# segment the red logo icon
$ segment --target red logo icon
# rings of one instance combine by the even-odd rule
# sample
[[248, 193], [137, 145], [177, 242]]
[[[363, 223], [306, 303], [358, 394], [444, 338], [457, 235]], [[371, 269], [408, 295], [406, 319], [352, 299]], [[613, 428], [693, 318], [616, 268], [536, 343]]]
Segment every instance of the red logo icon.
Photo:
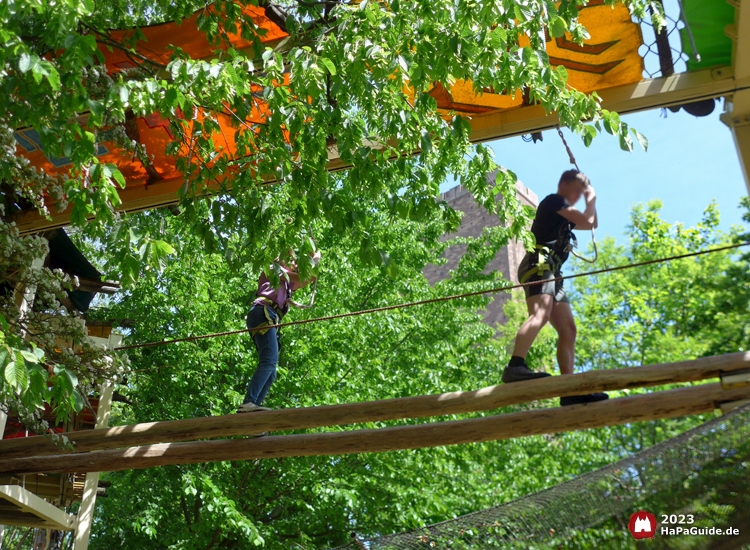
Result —
[[628, 528], [635, 540], [649, 538], [653, 538], [656, 531], [657, 523], [655, 515], [640, 509], [639, 511], [631, 515]]

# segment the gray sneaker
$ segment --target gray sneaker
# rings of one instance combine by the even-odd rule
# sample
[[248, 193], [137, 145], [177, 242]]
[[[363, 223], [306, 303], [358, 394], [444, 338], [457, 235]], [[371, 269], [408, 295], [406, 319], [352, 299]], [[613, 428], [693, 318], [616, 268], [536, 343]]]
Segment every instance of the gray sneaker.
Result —
[[533, 372], [525, 365], [521, 365], [519, 366], [507, 366], [504, 370], [501, 378], [503, 383], [511, 383], [534, 379], [543, 378], [551, 376], [549, 373], [543, 372]]
[[259, 406], [251, 402], [242, 404], [235, 412], [240, 413], [254, 412], [263, 411], [269, 411], [272, 409], [268, 408]]

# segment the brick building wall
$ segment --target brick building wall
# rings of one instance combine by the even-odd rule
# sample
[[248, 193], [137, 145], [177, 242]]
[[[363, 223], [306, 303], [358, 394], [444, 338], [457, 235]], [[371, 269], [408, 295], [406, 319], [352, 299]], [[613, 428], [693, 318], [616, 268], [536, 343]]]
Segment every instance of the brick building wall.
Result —
[[[460, 185], [441, 194], [441, 198], [449, 203], [451, 207], [464, 213], [461, 224], [457, 232], [445, 235], [442, 240], [447, 240], [457, 236], [468, 237], [477, 237], [482, 234], [484, 227], [493, 227], [501, 224], [498, 217], [487, 212], [484, 208], [477, 204], [469, 191]], [[517, 282], [517, 268], [525, 253], [522, 243], [514, 241], [498, 252], [494, 260], [489, 263], [486, 271], [499, 271], [508, 281]], [[447, 263], [441, 266], [429, 265], [423, 270], [425, 275], [432, 285], [448, 277], [450, 270], [455, 268], [466, 249], [466, 245], [454, 245], [445, 251], [444, 255], [447, 259]], [[507, 320], [503, 312], [503, 307], [511, 295], [507, 293], [501, 293], [496, 295], [485, 311], [485, 322], [492, 326], [503, 323]], [[538, 199], [535, 193], [519, 182], [516, 185], [519, 198], [523, 204], [537, 207]], [[494, 186], [495, 172], [488, 175], [488, 184]]]

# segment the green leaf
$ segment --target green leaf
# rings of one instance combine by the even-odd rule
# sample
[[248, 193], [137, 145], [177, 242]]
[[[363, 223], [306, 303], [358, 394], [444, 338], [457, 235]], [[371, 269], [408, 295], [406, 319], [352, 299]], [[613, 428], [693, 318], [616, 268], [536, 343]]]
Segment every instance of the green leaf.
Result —
[[399, 55], [398, 58], [398, 63], [403, 73], [408, 75], [409, 69], [409, 68], [408, 64], [406, 60], [403, 56]]
[[36, 357], [37, 357], [39, 363], [40, 362], [44, 361], [45, 354], [44, 350], [38, 347], [34, 346], [33, 348], [33, 352]]
[[500, 49], [505, 47], [507, 39], [507, 31], [503, 28], [498, 26], [490, 32], [490, 42], [493, 48]]
[[165, 241], [161, 240], [153, 240], [152, 243], [159, 256], [166, 256], [170, 254], [174, 254], [175, 250], [170, 244]]
[[429, 132], [424, 128], [421, 133], [421, 147], [422, 155], [425, 156], [430, 154], [433, 148], [432, 140]]
[[96, 101], [90, 98], [87, 102], [91, 110], [91, 114], [95, 115], [99, 120], [104, 114], [104, 104], [100, 101]]
[[645, 152], [646, 150], [647, 152], [649, 143], [647, 137], [642, 134], [634, 128], [629, 129]]
[[371, 244], [369, 240], [365, 239], [360, 243], [359, 254], [359, 258], [361, 263], [366, 266], [371, 264]]
[[19, 70], [23, 73], [28, 72], [31, 66], [31, 57], [28, 53], [24, 52], [19, 56]]
[[24, 350], [19, 350], [19, 352], [25, 361], [26, 361], [33, 364], [38, 363], [39, 359], [34, 353]]
[[554, 38], [558, 38], [564, 36], [568, 29], [566, 21], [562, 18], [558, 16], [553, 16], [550, 20], [548, 26], [550, 34]]
[[126, 181], [123, 175], [117, 167], [113, 165], [112, 172], [112, 177], [123, 190], [126, 186]]
[[625, 151], [632, 152], [633, 150], [633, 143], [631, 137], [626, 133], [621, 133], [619, 136], [619, 141], [621, 149]]
[[390, 263], [391, 259], [389, 254], [385, 251], [380, 250], [382, 251], [379, 251], [380, 257], [380, 263], [386, 267], [391, 264]]
[[582, 136], [585, 146], [589, 147], [596, 136], [597, 132], [596, 128], [593, 125], [587, 124], [583, 126], [582, 132]]
[[331, 75], [336, 75], [336, 68], [333, 62], [329, 59], [325, 57], [320, 57], [318, 60], [328, 71]]
[[73, 408], [77, 414], [82, 411], [85, 405], [85, 401], [77, 390], [73, 390], [72, 395], [74, 404]]
[[7, 364], [4, 370], [4, 376], [6, 380], [14, 390], [21, 392], [25, 391], [29, 383], [29, 374], [23, 360], [16, 360]]
[[72, 391], [72, 389], [78, 386], [78, 378], [76, 374], [71, 370], [61, 366], [56, 366], [54, 371], [56, 375], [60, 377], [62, 381], [64, 381], [69, 390]]
[[515, 16], [519, 21], [523, 22], [527, 20], [525, 15], [521, 7], [518, 3], [514, 2], [514, 8]]
[[178, 93], [176, 89], [171, 87], [166, 90], [165, 95], [165, 99], [167, 103], [172, 107], [176, 107], [177, 105]]

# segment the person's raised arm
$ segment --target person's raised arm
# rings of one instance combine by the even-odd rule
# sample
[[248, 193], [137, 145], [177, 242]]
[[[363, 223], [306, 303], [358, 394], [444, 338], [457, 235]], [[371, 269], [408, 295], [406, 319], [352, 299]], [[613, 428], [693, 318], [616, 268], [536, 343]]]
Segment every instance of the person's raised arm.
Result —
[[571, 206], [562, 209], [558, 212], [561, 216], [575, 224], [574, 230], [583, 230], [596, 228], [598, 224], [598, 220], [596, 208], [596, 194], [592, 186], [588, 185], [584, 191], [584, 197], [586, 201], [586, 209], [582, 212]]
[[[292, 286], [295, 290], [306, 287], [315, 280], [315, 277], [302, 281], [299, 275], [296, 271], [291, 269], [287, 267], [282, 266], [282, 269], [288, 278], [288, 280]], [[316, 266], [318, 265], [322, 256], [319, 250], [312, 255], [312, 258]]]

